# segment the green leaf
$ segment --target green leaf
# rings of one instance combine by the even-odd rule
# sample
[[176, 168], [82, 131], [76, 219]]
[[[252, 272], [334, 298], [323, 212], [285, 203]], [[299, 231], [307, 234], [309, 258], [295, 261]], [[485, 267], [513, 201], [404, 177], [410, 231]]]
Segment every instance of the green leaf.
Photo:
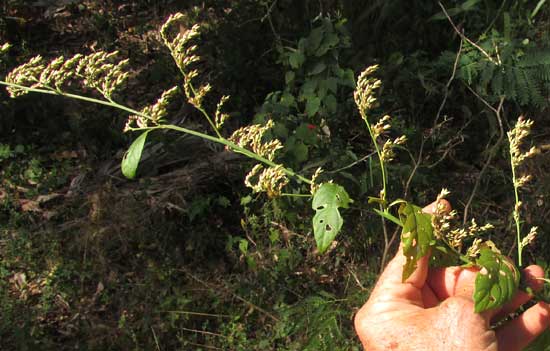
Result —
[[348, 87], [355, 88], [356, 85], [355, 78], [353, 70], [349, 69], [346, 69], [343, 74], [341, 84]]
[[307, 100], [306, 105], [305, 114], [311, 117], [313, 117], [319, 110], [321, 101], [319, 97], [315, 96], [313, 96]]
[[385, 218], [398, 225], [402, 227], [403, 225], [399, 219], [391, 214], [392, 213], [382, 211], [377, 209], [373, 209], [376, 213]]
[[413, 273], [417, 266], [417, 261], [422, 257], [427, 254], [429, 249], [435, 242], [433, 235], [433, 229], [431, 223], [431, 215], [422, 212], [422, 208], [409, 203], [402, 203], [398, 211], [400, 220], [403, 225], [401, 239], [403, 246], [403, 253], [406, 259], [403, 269], [402, 281], [404, 281]]
[[327, 81], [326, 85], [327, 83], [328, 90], [335, 94], [337, 93], [337, 84], [338, 82], [337, 78], [333, 77], [331, 77], [326, 80]]
[[314, 234], [318, 250], [321, 254], [326, 251], [340, 230], [343, 224], [343, 220], [338, 209], [340, 208], [347, 208], [351, 200], [343, 187], [339, 185], [331, 183], [323, 183], [316, 192], [313, 198], [312, 207], [316, 212], [313, 221], [313, 226]]
[[322, 43], [316, 51], [315, 55], [319, 57], [325, 54], [331, 49], [335, 47], [339, 42], [340, 40], [337, 34], [333, 33], [327, 33]]
[[293, 95], [286, 92], [282, 94], [280, 102], [283, 106], [290, 107], [294, 106], [297, 104]]
[[322, 27], [318, 27], [313, 29], [307, 39], [307, 45], [308, 53], [312, 54], [315, 53], [320, 44], [323, 39], [324, 33], [324, 28]]
[[295, 72], [291, 71], [287, 71], [285, 75], [285, 83], [288, 84], [295, 80]]
[[337, 110], [337, 101], [334, 95], [330, 94], [326, 96], [323, 101], [325, 106], [326, 106], [328, 112], [331, 113], [335, 113]]
[[296, 129], [294, 134], [298, 139], [302, 140], [305, 144], [314, 145], [317, 143], [317, 133], [315, 128], [311, 128], [311, 124], [307, 123], [301, 123]]
[[123, 174], [126, 178], [131, 179], [135, 178], [136, 173], [138, 165], [140, 161], [145, 142], [149, 131], [145, 131], [131, 144], [128, 150], [122, 159], [121, 168]]
[[314, 96], [316, 88], [317, 88], [318, 84], [318, 80], [316, 79], [309, 79], [304, 82], [304, 83], [301, 88], [299, 101], [302, 101], [312, 96]]
[[519, 285], [520, 275], [519, 271], [510, 259], [486, 246], [480, 249], [480, 256], [476, 263], [481, 269], [476, 278], [473, 298], [475, 303], [474, 308], [475, 312], [478, 313], [501, 306], [512, 299], [516, 293]]
[[308, 158], [309, 152], [308, 154], [309, 149], [308, 148], [303, 142], [300, 141], [295, 144], [293, 149], [292, 150], [295, 160], [297, 163], [301, 163], [307, 160]]
[[302, 52], [297, 50], [289, 54], [289, 62], [290, 66], [294, 69], [299, 69], [297, 68], [301, 67], [305, 60], [305, 56]]
[[316, 75], [322, 72], [326, 69], [326, 64], [322, 62], [318, 62], [309, 72], [308, 74], [311, 75]]

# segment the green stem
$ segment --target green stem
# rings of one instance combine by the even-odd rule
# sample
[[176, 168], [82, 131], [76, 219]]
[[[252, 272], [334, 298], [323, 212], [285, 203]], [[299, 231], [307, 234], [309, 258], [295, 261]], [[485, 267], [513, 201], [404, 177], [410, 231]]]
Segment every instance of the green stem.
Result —
[[513, 163], [513, 157], [511, 151], [510, 152], [511, 164], [513, 185], [514, 189], [515, 203], [513, 214], [514, 219], [516, 227], [516, 239], [518, 260], [518, 264], [521, 269], [522, 265], [522, 249], [523, 251], [522, 243], [521, 232], [519, 208], [519, 204], [520, 202], [519, 197], [519, 193], [517, 185], [516, 176], [516, 172], [515, 167]]
[[[159, 125], [159, 126], [139, 128], [130, 128], [135, 131], [142, 130], [171, 129], [192, 135], [217, 143], [227, 146], [231, 150], [263, 163], [271, 167], [280, 166], [272, 161], [267, 159], [228, 140], [222, 137], [216, 137], [186, 128], [173, 125]], [[18, 88], [26, 91], [52, 95], [57, 95], [107, 106], [114, 107], [132, 114], [135, 115], [150, 119], [150, 116], [123, 105], [117, 103], [79, 95], [68, 93], [36, 88], [31, 88], [16, 84], [0, 81], [0, 85], [10, 86]], [[289, 169], [282, 167], [282, 171], [288, 176], [296, 178], [305, 183], [311, 185], [312, 181], [300, 175]]]
[[[221, 134], [215, 124], [210, 117], [206, 111], [200, 106], [196, 106], [194, 105], [195, 108], [201, 112], [208, 122], [218, 137], [218, 138], [223, 139], [222, 135]], [[189, 87], [190, 87], [193, 94], [196, 98], [196, 91], [192, 84], [190, 83], [189, 82]]]
[[[224, 138], [220, 138], [185, 128], [173, 125], [159, 125], [154, 127], [134, 128], [129, 129], [134, 131], [145, 130], [168, 129], [178, 131], [192, 135], [214, 142], [227, 146], [231, 150], [237, 153], [239, 153], [263, 163], [271, 167], [275, 167], [280, 165], [263, 157]], [[304, 177], [287, 168], [283, 167], [282, 170], [285, 174], [291, 177], [294, 177], [310, 185], [312, 184], [311, 180]]]
[[382, 195], [382, 199], [384, 203], [385, 208], [387, 187], [386, 185], [387, 181], [386, 174], [386, 169], [385, 164], [382, 158], [381, 152], [378, 144], [366, 115], [363, 116], [363, 117], [367, 126], [368, 131], [371, 138], [372, 139], [379, 162], [381, 169], [381, 173], [383, 186]]
[[[362, 116], [367, 126], [368, 131], [375, 148], [376, 153], [380, 163], [383, 188], [381, 194], [382, 202], [379, 207], [383, 213], [387, 208], [386, 195], [387, 195], [386, 184], [387, 183], [385, 166], [380, 149], [373, 131], [367, 117], [365, 112]], [[381, 264], [381, 270], [385, 268], [386, 259], [389, 248], [389, 238], [385, 222], [385, 217], [381, 216], [382, 227], [384, 240], [384, 250], [382, 255]]]
[[311, 194], [299, 194], [285, 193], [281, 193], [280, 196], [297, 197], [308, 197], [308, 198], [312, 196]]
[[459, 259], [463, 262], [467, 264], [471, 264], [473, 263], [471, 259], [464, 255], [448, 243], [447, 240], [443, 239], [440, 240], [447, 246], [448, 250], [449, 249], [454, 253], [456, 254]]

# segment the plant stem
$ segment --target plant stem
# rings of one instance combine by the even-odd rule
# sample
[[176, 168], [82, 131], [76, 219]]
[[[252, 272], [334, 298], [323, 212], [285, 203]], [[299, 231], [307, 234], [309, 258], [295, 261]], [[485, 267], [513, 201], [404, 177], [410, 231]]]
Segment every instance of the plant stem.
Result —
[[516, 228], [516, 239], [518, 259], [518, 265], [521, 269], [522, 265], [522, 249], [523, 251], [522, 243], [521, 232], [519, 208], [520, 206], [519, 193], [516, 178], [516, 172], [515, 167], [513, 161], [512, 151], [510, 149], [510, 154], [512, 174], [512, 179], [513, 183], [515, 200], [515, 204], [513, 213], [513, 217], [515, 222]]
[[297, 197], [312, 197], [312, 195], [308, 194], [299, 194], [285, 193], [281, 193], [280, 196]]
[[[227, 146], [232, 151], [239, 153], [263, 163], [271, 167], [275, 167], [280, 165], [267, 159], [228, 140], [224, 138], [220, 138], [185, 128], [173, 125], [159, 125], [153, 127], [135, 128], [131, 128], [132, 131], [147, 130], [166, 129], [175, 130], [202, 138], [214, 142]], [[282, 170], [287, 176], [294, 177], [310, 185], [313, 183], [308, 179], [300, 175], [289, 169], [282, 167]]]
[[[215, 124], [210, 117], [206, 111], [200, 106], [193, 105], [196, 109], [200, 111], [207, 120], [210, 125], [218, 137], [219, 138], [223, 138], [221, 134]], [[192, 84], [190, 83], [189, 82], [189, 87], [190, 87], [193, 94], [195, 96], [197, 95], [195, 90]]]
[[463, 262], [467, 264], [471, 264], [473, 263], [471, 259], [459, 252], [459, 251], [449, 244], [447, 240], [444, 239], [446, 238], [442, 238], [441, 240], [447, 247], [449, 249], [455, 254], [456, 254], [459, 259]]
[[381, 169], [382, 182], [383, 184], [382, 195], [381, 197], [384, 203], [384, 207], [385, 209], [386, 197], [386, 182], [387, 184], [386, 173], [385, 164], [382, 158], [381, 152], [378, 144], [366, 115], [364, 115], [363, 118], [367, 126], [368, 131], [371, 138], [372, 139], [379, 162]]
[[[196, 136], [207, 140], [227, 146], [232, 151], [236, 152], [263, 163], [273, 168], [280, 165], [240, 146], [220, 136], [217, 137], [189, 129], [173, 125], [159, 125], [154, 127], [134, 128], [128, 129], [133, 131], [144, 130], [170, 129]], [[116, 108], [138, 116], [150, 119], [150, 116], [115, 102], [102, 100], [94, 98], [69, 93], [37, 88], [31, 88], [16, 84], [0, 81], [0, 85], [10, 86], [18, 88], [26, 91], [52, 95], [57, 95]], [[305, 183], [311, 185], [312, 181], [300, 175], [289, 169], [282, 167], [282, 171], [288, 176], [296, 178]]]
[[[381, 192], [381, 196], [382, 202], [379, 207], [383, 213], [386, 209], [386, 191], [387, 193], [386, 184], [387, 183], [386, 174], [385, 163], [384, 163], [380, 149], [373, 131], [366, 115], [366, 113], [363, 113], [363, 118], [367, 126], [368, 131], [375, 148], [376, 153], [380, 164], [383, 187]], [[381, 216], [382, 226], [384, 241], [384, 248], [381, 260], [381, 271], [384, 269], [389, 249], [389, 239], [384, 217]]]

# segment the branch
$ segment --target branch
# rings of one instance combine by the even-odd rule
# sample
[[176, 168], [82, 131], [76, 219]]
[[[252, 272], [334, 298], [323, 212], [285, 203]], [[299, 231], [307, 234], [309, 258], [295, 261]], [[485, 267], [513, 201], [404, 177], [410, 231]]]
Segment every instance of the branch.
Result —
[[477, 49], [484, 55], [488, 58], [489, 61], [498, 66], [499, 66], [498, 62], [497, 62], [482, 48], [464, 35], [457, 27], [454, 23], [446, 10], [444, 6], [441, 2], [438, 2], [438, 3], [445, 15], [448, 20], [457, 34], [464, 40], [466, 41]]
[[463, 223], [464, 225], [467, 222], [469, 209], [474, 198], [480, 185], [481, 180], [484, 175], [504, 138], [504, 130], [501, 115], [503, 104], [505, 97], [501, 97], [497, 108], [495, 108], [491, 105], [471, 88], [467, 85], [465, 86], [481, 101], [494, 112], [496, 117], [499, 124], [499, 137], [497, 141], [491, 148], [487, 157], [487, 159], [480, 172], [473, 189], [467, 202], [464, 208]]

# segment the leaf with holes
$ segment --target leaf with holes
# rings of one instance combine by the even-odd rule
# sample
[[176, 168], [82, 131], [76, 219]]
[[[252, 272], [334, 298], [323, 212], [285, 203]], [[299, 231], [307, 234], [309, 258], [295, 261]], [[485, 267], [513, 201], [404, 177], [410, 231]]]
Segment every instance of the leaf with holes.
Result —
[[313, 219], [313, 224], [314, 234], [318, 250], [321, 254], [326, 251], [340, 230], [343, 224], [343, 220], [338, 209], [340, 208], [347, 208], [349, 203], [352, 202], [344, 188], [339, 185], [331, 183], [324, 183], [319, 188], [313, 197], [312, 206], [316, 213]]
[[406, 259], [403, 269], [402, 280], [404, 281], [413, 273], [417, 266], [417, 261], [422, 257], [427, 254], [430, 247], [435, 244], [431, 222], [431, 215], [424, 213], [421, 208], [415, 205], [406, 202], [401, 204], [398, 211], [400, 220], [403, 226], [401, 237], [403, 248], [403, 253]]
[[490, 249], [486, 246], [480, 249], [480, 255], [476, 263], [482, 268], [477, 275], [475, 282], [475, 288], [473, 298], [475, 303], [474, 308], [475, 312], [479, 313], [483, 311], [501, 306], [512, 299], [516, 293], [519, 285], [520, 275], [519, 271], [510, 259], [501, 254]]
[[129, 179], [133, 179], [135, 177], [138, 165], [140, 161], [145, 142], [149, 131], [145, 131], [133, 142], [124, 156], [121, 164], [121, 168], [123, 175]]

